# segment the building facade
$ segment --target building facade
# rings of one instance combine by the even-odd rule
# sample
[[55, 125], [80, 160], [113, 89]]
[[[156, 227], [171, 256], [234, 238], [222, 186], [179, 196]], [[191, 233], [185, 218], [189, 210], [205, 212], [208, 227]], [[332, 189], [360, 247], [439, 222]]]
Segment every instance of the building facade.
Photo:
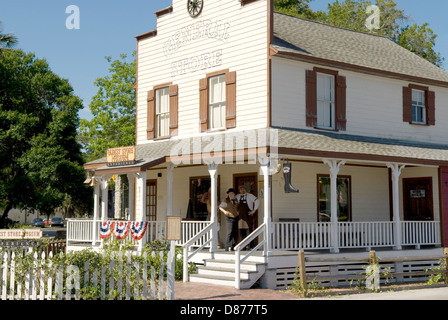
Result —
[[[229, 188], [244, 186], [260, 200], [256, 225], [263, 228], [265, 254], [269, 255], [276, 250], [330, 250], [334, 252], [350, 248], [391, 248], [400, 250], [406, 247], [448, 246], [448, 73], [385, 38], [338, 28], [274, 12], [272, 0], [219, 0], [197, 1], [173, 0], [172, 6], [156, 12], [158, 28], [137, 36], [137, 81], [135, 85], [137, 101], [135, 161], [126, 165], [107, 163], [106, 157], [86, 164], [95, 180], [95, 220], [107, 220], [107, 200], [103, 201], [108, 179], [113, 175], [127, 175], [129, 182], [129, 221], [165, 221], [168, 216], [178, 216], [187, 222], [205, 222], [201, 227], [212, 225], [212, 251], [224, 244], [225, 228], [224, 218], [217, 208]], [[204, 200], [208, 197], [212, 200], [208, 210]]]

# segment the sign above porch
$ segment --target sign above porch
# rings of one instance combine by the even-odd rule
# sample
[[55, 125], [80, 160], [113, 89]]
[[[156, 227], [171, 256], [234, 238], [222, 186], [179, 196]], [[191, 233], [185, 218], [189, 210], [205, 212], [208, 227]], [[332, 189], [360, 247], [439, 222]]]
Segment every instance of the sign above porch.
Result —
[[135, 163], [136, 155], [135, 146], [127, 146], [129, 147], [124, 147], [112, 148], [107, 150], [107, 166], [110, 167], [114, 167], [126, 165], [134, 165]]

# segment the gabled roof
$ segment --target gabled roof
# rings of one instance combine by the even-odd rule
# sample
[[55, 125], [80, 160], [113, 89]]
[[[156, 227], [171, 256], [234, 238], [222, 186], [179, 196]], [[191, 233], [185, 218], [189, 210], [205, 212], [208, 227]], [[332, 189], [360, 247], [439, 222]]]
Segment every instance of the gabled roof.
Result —
[[273, 48], [283, 55], [288, 55], [297, 59], [307, 60], [330, 65], [334, 63], [334, 67], [359, 69], [364, 72], [377, 73], [396, 78], [410, 78], [405, 80], [423, 81], [444, 86], [448, 86], [448, 73], [442, 69], [384, 37], [349, 30], [275, 12], [274, 17], [274, 39]]

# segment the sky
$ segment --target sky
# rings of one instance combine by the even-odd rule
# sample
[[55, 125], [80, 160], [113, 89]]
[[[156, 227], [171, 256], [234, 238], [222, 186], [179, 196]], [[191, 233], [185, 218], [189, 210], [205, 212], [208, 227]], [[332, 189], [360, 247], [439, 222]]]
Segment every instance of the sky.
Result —
[[[91, 119], [89, 104], [98, 89], [94, 84], [95, 79], [108, 75], [109, 65], [104, 57], [110, 56], [114, 59], [119, 58], [120, 54], [127, 54], [129, 60], [136, 47], [136, 35], [156, 29], [156, 18], [154, 12], [171, 5], [172, 0], [26, 0], [0, 0], [0, 19], [4, 33], [14, 33], [19, 42], [16, 47], [28, 52], [34, 52], [38, 58], [46, 59], [53, 72], [64, 78], [68, 79], [74, 89], [74, 93], [83, 100], [84, 108], [80, 113], [80, 118]], [[427, 22], [438, 36], [435, 49], [446, 59], [443, 67], [448, 70], [448, 0], [394, 0], [398, 5], [411, 18], [411, 22], [421, 24]], [[313, 0], [309, 6], [314, 10], [326, 10], [328, 4], [334, 0]], [[72, 4], [79, 9], [79, 26], [74, 25], [76, 12], [71, 10]]]

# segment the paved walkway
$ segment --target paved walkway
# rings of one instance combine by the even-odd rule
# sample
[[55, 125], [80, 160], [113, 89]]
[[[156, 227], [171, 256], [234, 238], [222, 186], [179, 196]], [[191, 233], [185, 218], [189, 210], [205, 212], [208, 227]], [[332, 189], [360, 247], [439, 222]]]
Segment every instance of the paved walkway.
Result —
[[181, 282], [175, 282], [175, 300], [256, 300], [297, 300], [301, 298], [288, 292], [279, 290], [258, 289], [240, 290], [231, 287], [201, 283], [189, 282], [185, 283]]

